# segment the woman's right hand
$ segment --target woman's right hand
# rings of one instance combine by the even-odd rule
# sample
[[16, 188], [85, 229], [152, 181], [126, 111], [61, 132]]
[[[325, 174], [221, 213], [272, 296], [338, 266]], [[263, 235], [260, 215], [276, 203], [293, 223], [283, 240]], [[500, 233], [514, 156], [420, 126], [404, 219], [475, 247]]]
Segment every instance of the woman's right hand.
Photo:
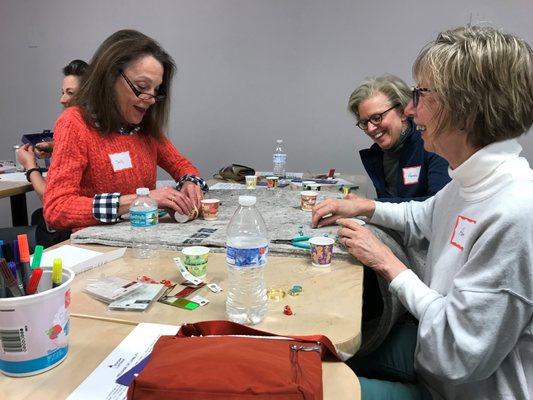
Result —
[[348, 194], [344, 199], [328, 199], [315, 205], [312, 212], [312, 227], [320, 227], [334, 224], [339, 218], [347, 218], [361, 216], [371, 217], [373, 215], [375, 208], [375, 202], [372, 200], [352, 194]]
[[158, 189], [150, 191], [150, 197], [156, 201], [158, 205], [158, 208], [163, 209], [177, 211], [181, 214], [190, 215], [194, 209], [194, 205], [190, 199], [185, 195], [181, 193], [175, 189], [170, 187], [166, 187]]
[[38, 168], [37, 163], [35, 159], [34, 151], [33, 147], [29, 144], [25, 144], [24, 146], [20, 147], [17, 151], [17, 156], [18, 160], [25, 170], [28, 170], [32, 168]]
[[53, 140], [52, 142], [41, 142], [36, 144], [34, 150], [37, 157], [41, 159], [50, 158], [53, 150], [54, 144]]

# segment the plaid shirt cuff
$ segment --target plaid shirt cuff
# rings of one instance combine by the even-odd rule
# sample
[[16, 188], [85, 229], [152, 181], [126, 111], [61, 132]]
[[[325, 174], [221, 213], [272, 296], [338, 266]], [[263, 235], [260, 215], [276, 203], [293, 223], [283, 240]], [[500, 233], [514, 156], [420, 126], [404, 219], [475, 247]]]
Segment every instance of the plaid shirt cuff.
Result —
[[199, 186], [200, 186], [201, 189], [203, 193], [207, 193], [209, 190], [209, 188], [206, 182], [201, 178], [193, 175], [189, 174], [185, 175], [177, 182], [176, 189], [177, 190], [179, 191], [185, 182], [191, 182]]
[[94, 218], [101, 222], [108, 223], [117, 222], [119, 218], [118, 213], [120, 193], [104, 193], [95, 195], [93, 199], [93, 208], [92, 210]]

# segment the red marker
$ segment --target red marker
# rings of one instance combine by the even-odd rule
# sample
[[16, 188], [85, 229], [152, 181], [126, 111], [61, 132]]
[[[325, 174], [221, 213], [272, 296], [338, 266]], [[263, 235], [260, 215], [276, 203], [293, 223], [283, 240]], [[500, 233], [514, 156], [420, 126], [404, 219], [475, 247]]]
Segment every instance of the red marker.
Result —
[[43, 270], [40, 268], [35, 268], [32, 274], [26, 289], [26, 294], [28, 295], [35, 294], [41, 278], [42, 276]]

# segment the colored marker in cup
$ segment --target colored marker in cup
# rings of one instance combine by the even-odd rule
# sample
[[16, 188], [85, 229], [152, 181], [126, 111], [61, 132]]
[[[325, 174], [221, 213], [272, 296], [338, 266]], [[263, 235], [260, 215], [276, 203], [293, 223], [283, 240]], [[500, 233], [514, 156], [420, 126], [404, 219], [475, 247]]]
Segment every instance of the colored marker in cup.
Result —
[[62, 259], [58, 258], [53, 260], [52, 277], [52, 288], [56, 288], [62, 284]]

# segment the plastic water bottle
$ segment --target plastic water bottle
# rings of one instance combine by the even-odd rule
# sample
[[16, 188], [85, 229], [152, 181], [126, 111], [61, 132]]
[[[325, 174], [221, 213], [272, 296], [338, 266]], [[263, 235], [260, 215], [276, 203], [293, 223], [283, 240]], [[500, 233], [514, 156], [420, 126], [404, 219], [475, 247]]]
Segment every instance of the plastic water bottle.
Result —
[[152, 258], [155, 254], [155, 250], [157, 243], [157, 235], [158, 215], [157, 202], [149, 197], [149, 188], [138, 188], [136, 191], [137, 196], [131, 205], [129, 209], [131, 226], [133, 237], [133, 254], [135, 258]]
[[283, 139], [277, 139], [276, 142], [277, 142], [275, 150], [273, 154], [273, 175], [279, 177], [284, 178], [286, 173], [286, 167], [287, 155], [282, 148]]
[[256, 197], [252, 196], [239, 196], [239, 206], [229, 223], [227, 229], [226, 258], [228, 270], [228, 290], [226, 304], [226, 311], [229, 320], [235, 322], [243, 324], [257, 324], [264, 319], [267, 309], [267, 298], [263, 272], [267, 262], [268, 248], [268, 241], [266, 225], [261, 215], [255, 207]]

